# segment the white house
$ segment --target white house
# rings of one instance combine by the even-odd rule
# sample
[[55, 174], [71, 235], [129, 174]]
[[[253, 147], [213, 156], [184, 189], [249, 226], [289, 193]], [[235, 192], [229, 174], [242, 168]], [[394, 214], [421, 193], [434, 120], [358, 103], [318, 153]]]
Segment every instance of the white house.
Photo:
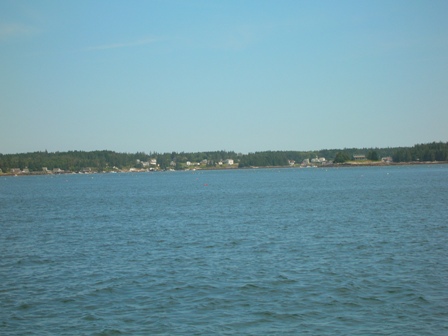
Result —
[[327, 160], [323, 157], [320, 157], [320, 158], [316, 156], [316, 158], [311, 159], [311, 162], [314, 163], [323, 163]]

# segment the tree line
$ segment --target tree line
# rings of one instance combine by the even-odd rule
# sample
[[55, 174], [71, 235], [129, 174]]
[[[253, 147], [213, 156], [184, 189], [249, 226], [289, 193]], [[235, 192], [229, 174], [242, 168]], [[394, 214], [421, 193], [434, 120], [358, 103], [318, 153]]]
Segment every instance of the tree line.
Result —
[[116, 169], [126, 169], [135, 167], [141, 168], [143, 162], [148, 162], [152, 159], [157, 159], [158, 168], [165, 169], [172, 166], [172, 164], [183, 163], [188, 161], [197, 162], [204, 160], [211, 162], [238, 157], [235, 152], [220, 151], [210, 152], [186, 153], [156, 153], [158, 152], [148, 153], [141, 152], [133, 153], [119, 153], [107, 150], [99, 151], [78, 151], [56, 152], [51, 153], [46, 151], [42, 152], [38, 152], [14, 154], [0, 154], [0, 168], [3, 172], [7, 172], [14, 168], [18, 168], [21, 170], [27, 168], [30, 172], [41, 171], [44, 167], [50, 170], [57, 168], [67, 171], [80, 171], [86, 168], [91, 168], [95, 171], [106, 171]]
[[367, 159], [374, 161], [379, 160], [383, 157], [392, 157], [394, 162], [427, 161], [448, 161], [448, 142], [434, 142], [426, 144], [419, 144], [412, 147], [378, 148], [361, 148], [327, 149], [316, 151], [265, 151], [243, 154], [232, 151], [184, 152], [159, 153], [155, 152], [147, 153], [142, 152], [132, 153], [119, 153], [107, 150], [95, 151], [78, 151], [56, 152], [50, 153], [46, 151], [40, 152], [13, 154], [0, 154], [0, 169], [5, 173], [16, 167], [22, 170], [26, 168], [31, 172], [41, 171], [45, 167], [50, 170], [57, 168], [67, 171], [80, 171], [88, 167], [96, 171], [106, 171], [114, 169], [123, 169], [142, 166], [142, 162], [146, 162], [156, 158], [159, 169], [175, 168], [180, 169], [184, 168], [186, 162], [202, 162], [209, 166], [214, 166], [227, 159], [232, 159], [241, 168], [255, 166], [259, 167], [276, 166], [287, 166], [292, 161], [300, 164], [303, 160], [324, 157], [327, 161], [333, 161], [337, 164], [352, 160], [355, 155], [365, 155]]
[[419, 144], [414, 146], [410, 148], [401, 148], [396, 150], [393, 155], [393, 160], [396, 162], [427, 161], [448, 161], [448, 142], [445, 143], [441, 142], [435, 142], [427, 144]]

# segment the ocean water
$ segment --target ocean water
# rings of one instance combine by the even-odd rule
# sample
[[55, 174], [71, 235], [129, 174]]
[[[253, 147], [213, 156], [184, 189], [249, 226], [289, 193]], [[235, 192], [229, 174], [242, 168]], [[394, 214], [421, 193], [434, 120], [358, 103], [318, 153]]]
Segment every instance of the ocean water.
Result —
[[267, 169], [152, 173], [0, 177], [0, 335], [448, 335], [448, 165], [420, 165], [409, 166], [314, 169]]

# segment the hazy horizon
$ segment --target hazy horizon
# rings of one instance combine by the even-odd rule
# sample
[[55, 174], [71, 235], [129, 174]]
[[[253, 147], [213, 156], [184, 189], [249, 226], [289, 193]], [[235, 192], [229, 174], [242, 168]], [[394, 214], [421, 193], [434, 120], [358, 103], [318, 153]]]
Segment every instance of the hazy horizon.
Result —
[[12, 1], [0, 2], [0, 90], [0, 153], [9, 154], [45, 151], [52, 152], [106, 150], [128, 153], [143, 152], [196, 152], [225, 150], [245, 153], [272, 150], [312, 151], [325, 149], [407, 147], [422, 143], [447, 141], [448, 71], [448, 1], [319, 1], [219, 1], [94, 1], [90, 2]]

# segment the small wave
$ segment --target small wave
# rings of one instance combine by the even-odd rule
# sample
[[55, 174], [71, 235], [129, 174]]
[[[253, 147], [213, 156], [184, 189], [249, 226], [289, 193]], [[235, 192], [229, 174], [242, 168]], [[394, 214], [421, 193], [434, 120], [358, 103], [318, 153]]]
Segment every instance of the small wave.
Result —
[[91, 314], [85, 314], [82, 318], [83, 320], [90, 321], [95, 321], [99, 319], [95, 316]]
[[379, 303], [377, 304], [383, 303], [383, 299], [382, 301], [380, 298], [373, 296], [370, 296], [366, 297], [361, 297], [361, 300], [366, 301], [373, 303]]
[[27, 303], [23, 303], [19, 305], [18, 308], [18, 309], [23, 310], [27, 310], [31, 308], [32, 306], [32, 304]]
[[102, 331], [98, 333], [94, 333], [93, 335], [100, 336], [119, 335], [123, 334], [120, 330], [114, 329], [103, 329]]
[[245, 285], [240, 286], [240, 289], [246, 290], [259, 289], [263, 288], [255, 284], [249, 283], [247, 284], [243, 284]]

